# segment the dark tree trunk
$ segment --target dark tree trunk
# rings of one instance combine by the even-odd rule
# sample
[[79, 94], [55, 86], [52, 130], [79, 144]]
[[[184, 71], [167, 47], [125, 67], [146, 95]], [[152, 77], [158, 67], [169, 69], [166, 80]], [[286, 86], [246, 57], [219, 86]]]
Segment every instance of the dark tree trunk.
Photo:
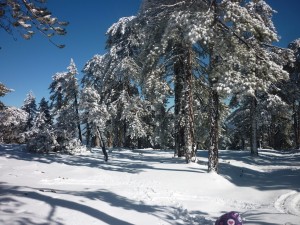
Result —
[[90, 147], [91, 145], [91, 132], [90, 125], [87, 121], [86, 126], [86, 145]]
[[251, 155], [254, 156], [258, 156], [257, 138], [257, 102], [256, 97], [251, 97], [250, 113], [251, 127], [251, 134], [250, 141]]
[[191, 56], [192, 52], [191, 48], [178, 43], [175, 49], [176, 60], [174, 64], [175, 88], [174, 86], [175, 98], [175, 153], [180, 157], [185, 156], [187, 163], [191, 161], [193, 156], [195, 156], [194, 135], [194, 119], [192, 90], [192, 80], [193, 80]]
[[219, 121], [220, 117], [219, 112], [219, 96], [217, 92], [213, 90], [211, 90], [210, 97], [210, 114], [209, 112], [210, 120], [210, 127], [209, 144], [210, 144], [209, 148], [208, 169], [209, 172], [213, 171], [218, 172], [219, 156]]
[[300, 145], [299, 147], [299, 110], [300, 112], [298, 105], [297, 107], [296, 102], [294, 102], [293, 105], [293, 118], [294, 122], [293, 126], [294, 130], [294, 134], [295, 148], [298, 149], [299, 149]]
[[185, 105], [184, 107], [186, 108], [185, 115], [185, 146], [185, 150], [186, 162], [188, 163], [192, 161], [195, 156], [195, 152], [194, 121], [193, 99], [193, 83], [192, 62], [192, 51], [189, 47], [186, 52], [186, 56], [185, 73]]
[[104, 157], [104, 160], [107, 161], [108, 161], [108, 154], [107, 154], [105, 142], [102, 136], [100, 129], [97, 127], [97, 129], [100, 141], [101, 141], [101, 146]]
[[78, 100], [77, 99], [77, 95], [75, 95], [75, 102], [74, 102], [76, 113], [76, 118], [77, 116], [76, 120], [78, 132], [78, 137], [82, 144], [82, 135], [80, 123], [79, 111], [78, 107], [79, 108]]
[[183, 116], [185, 112], [183, 104], [183, 100], [184, 80], [184, 63], [182, 58], [183, 56], [183, 47], [184, 46], [180, 45], [176, 47], [176, 51], [175, 54], [177, 55], [177, 59], [174, 64], [174, 72], [175, 80], [174, 84], [175, 100], [175, 112], [174, 110], [175, 116], [175, 153], [179, 157], [185, 156], [184, 155], [184, 145], [185, 147], [184, 136], [185, 129], [184, 126], [184, 118]]
[[[211, 79], [210, 80], [210, 86], [211, 88], [209, 96], [209, 108], [210, 106], [209, 113], [210, 126], [209, 137], [209, 145], [208, 168], [208, 172], [212, 172], [213, 171], [218, 173], [219, 159], [219, 122], [220, 118], [219, 111], [219, 96], [217, 91], [213, 90], [213, 83]], [[218, 60], [216, 56], [214, 56], [214, 50], [212, 47], [210, 50], [210, 66], [209, 64], [210, 70], [214, 69], [215, 64]], [[211, 3], [212, 10], [216, 11], [215, 12], [214, 20], [217, 21], [216, 12], [217, 9], [216, 4], [216, 0], [213, 0]]]

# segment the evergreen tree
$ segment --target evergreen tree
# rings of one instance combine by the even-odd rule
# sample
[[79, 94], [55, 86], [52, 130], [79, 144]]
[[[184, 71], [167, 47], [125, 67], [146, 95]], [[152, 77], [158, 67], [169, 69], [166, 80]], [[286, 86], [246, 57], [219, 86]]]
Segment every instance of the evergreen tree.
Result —
[[292, 109], [293, 132], [294, 140], [294, 146], [297, 150], [298, 149], [300, 148], [300, 90], [300, 39], [296, 39], [287, 46], [291, 50], [294, 57], [294, 62], [292, 63], [288, 63], [287, 61], [285, 68], [288, 72], [289, 73], [289, 77], [288, 81], [284, 83], [280, 86], [283, 91], [282, 92], [282, 97], [286, 103], [290, 105]]
[[38, 109], [39, 113], [44, 113], [45, 122], [50, 125], [52, 124], [52, 117], [50, 113], [50, 107], [48, 103], [48, 101], [46, 101], [44, 97], [43, 97], [40, 102], [39, 104], [39, 108]]
[[[163, 1], [145, 0], [137, 17], [124, 19], [115, 25], [109, 32], [109, 42], [114, 48], [127, 53], [142, 69], [140, 83], [146, 97], [154, 85], [156, 96], [148, 99], [168, 98], [167, 93], [161, 87], [174, 87], [173, 91], [175, 99], [175, 144], [178, 154], [184, 153], [188, 163], [194, 155], [195, 143], [195, 136], [194, 113], [196, 103], [193, 91], [195, 84], [195, 78], [201, 79], [208, 88], [209, 106], [208, 112], [210, 128], [209, 143], [209, 171], [218, 171], [218, 155], [221, 115], [220, 111], [222, 98], [232, 93], [237, 93], [241, 96], [253, 96], [252, 113], [252, 121], [253, 139], [256, 139], [256, 110], [255, 93], [259, 91], [266, 91], [272, 83], [279, 79], [284, 79], [287, 75], [282, 69], [282, 65], [276, 63], [265, 44], [278, 40], [271, 18], [273, 11], [264, 1], [187, 1], [167, 0]], [[199, 67], [201, 71], [200, 77], [195, 77], [194, 73]], [[254, 145], [253, 154], [257, 155], [257, 149]]]
[[[0, 97], [3, 97], [4, 96], [8, 93], [14, 90], [11, 89], [8, 89], [5, 85], [0, 82]], [[0, 109], [1, 111], [4, 107], [4, 104], [0, 101]]]
[[53, 81], [50, 86], [50, 96], [52, 112], [55, 117], [56, 121], [55, 126], [55, 130], [58, 141], [62, 150], [72, 151], [72, 148], [80, 147], [82, 138], [81, 133], [79, 113], [78, 109], [79, 105], [78, 99], [79, 89], [76, 76], [78, 74], [77, 69], [72, 59], [68, 67], [68, 71], [61, 73], [56, 73], [53, 77]]
[[45, 111], [38, 111], [38, 112], [34, 121], [33, 126], [29, 132], [26, 133], [29, 137], [27, 143], [27, 148], [29, 151], [42, 153], [46, 152], [47, 153], [52, 151], [56, 151], [57, 148], [59, 148], [59, 143], [57, 143], [56, 139], [56, 135], [52, 125], [49, 120]]
[[27, 95], [25, 99], [22, 107], [20, 108], [22, 109], [26, 112], [28, 113], [28, 119], [27, 124], [25, 128], [25, 131], [29, 131], [32, 127], [33, 126], [33, 122], [35, 118], [37, 112], [36, 99], [32, 92], [30, 91]]
[[149, 114], [145, 106], [145, 102], [140, 99], [138, 90], [131, 75], [135, 73], [130, 69], [130, 62], [123, 60], [120, 61], [115, 58], [113, 54], [109, 53], [102, 56], [96, 54], [86, 65], [83, 71], [85, 74], [82, 80], [83, 85], [81, 107], [83, 111], [83, 115], [89, 124], [88, 128], [95, 131], [91, 133], [92, 136], [97, 137], [97, 129], [91, 127], [98, 127], [102, 132], [102, 136], [106, 138], [108, 142], [111, 138], [113, 146], [130, 146], [132, 141], [146, 136], [146, 131], [145, 130], [148, 126], [144, 123], [142, 114]]

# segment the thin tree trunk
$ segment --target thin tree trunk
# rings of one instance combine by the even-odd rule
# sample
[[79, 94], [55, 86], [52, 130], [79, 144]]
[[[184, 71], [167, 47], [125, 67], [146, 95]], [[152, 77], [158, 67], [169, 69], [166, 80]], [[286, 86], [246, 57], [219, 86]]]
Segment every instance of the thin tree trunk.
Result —
[[293, 118], [294, 122], [293, 126], [294, 130], [294, 135], [295, 145], [296, 149], [299, 149], [299, 122], [298, 124], [299, 120], [298, 116], [299, 114], [299, 108], [298, 110], [299, 106], [298, 108], [295, 101], [293, 104]]
[[82, 135], [80, 123], [79, 108], [78, 110], [79, 106], [78, 102], [77, 97], [75, 94], [75, 100], [74, 105], [75, 103], [76, 117], [77, 117], [76, 120], [78, 131], [78, 135], [79, 139], [81, 142], [82, 144]]
[[298, 101], [297, 110], [297, 140], [298, 144], [297, 149], [300, 149], [300, 108], [299, 103]]
[[91, 132], [90, 125], [87, 121], [86, 126], [86, 145], [90, 147], [91, 143], [91, 139], [90, 141], [91, 137]]
[[217, 92], [213, 90], [212, 89], [210, 96], [210, 127], [209, 144], [210, 144], [209, 148], [208, 169], [209, 172], [214, 171], [214, 172], [218, 172], [219, 157], [219, 121], [220, 117], [219, 112], [219, 97]]
[[251, 155], [254, 156], [258, 156], [257, 138], [257, 102], [256, 97], [252, 97], [251, 100], [250, 112], [251, 126], [251, 136], [250, 141]]
[[100, 129], [97, 127], [97, 131], [98, 131], [99, 138], [101, 142], [102, 151], [104, 156], [104, 160], [107, 161], [108, 161], [108, 155], [106, 149], [105, 143], [102, 136]]

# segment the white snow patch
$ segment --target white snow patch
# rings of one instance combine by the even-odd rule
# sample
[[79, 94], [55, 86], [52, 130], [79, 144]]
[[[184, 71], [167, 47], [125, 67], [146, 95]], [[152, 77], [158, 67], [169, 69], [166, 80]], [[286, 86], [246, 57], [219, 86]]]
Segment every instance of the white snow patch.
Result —
[[221, 214], [232, 210], [240, 212], [246, 225], [269, 224], [288, 224], [292, 225], [299, 224], [300, 218], [300, 183], [299, 179], [300, 165], [300, 154], [296, 152], [281, 152], [273, 150], [261, 150], [258, 158], [251, 157], [248, 152], [238, 151], [220, 151], [220, 174], [214, 173], [207, 173], [207, 151], [198, 151], [198, 163], [185, 164], [185, 158], [173, 158], [173, 151], [168, 151], [149, 149], [128, 150], [122, 149], [113, 149], [109, 151], [109, 162], [104, 162], [101, 149], [92, 149], [92, 152], [79, 155], [53, 155], [31, 154], [16, 146], [3, 144], [0, 148], [0, 224], [8, 225], [27, 224], [73, 225], [82, 224], [96, 225], [107, 224], [121, 225], [136, 224], [150, 225], [157, 224], [166, 225], [170, 224], [183, 225], [191, 224], [212, 225]]

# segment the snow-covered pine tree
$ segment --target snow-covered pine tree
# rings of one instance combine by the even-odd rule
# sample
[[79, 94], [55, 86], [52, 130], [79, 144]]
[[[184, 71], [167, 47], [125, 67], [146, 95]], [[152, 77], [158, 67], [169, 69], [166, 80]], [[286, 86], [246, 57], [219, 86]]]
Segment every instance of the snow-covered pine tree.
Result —
[[68, 71], [66, 79], [67, 81], [65, 89], [66, 89], [65, 94], [65, 102], [68, 102], [72, 107], [74, 111], [73, 118], [74, 123], [76, 123], [78, 133], [78, 137], [81, 142], [82, 142], [82, 137], [80, 124], [79, 107], [79, 87], [78, 82], [76, 77], [78, 74], [78, 70], [72, 58], [70, 63], [71, 64], [67, 67]]
[[[212, 95], [215, 99], [212, 103], [217, 101], [216, 95], [225, 95], [237, 93], [240, 99], [243, 96], [253, 96], [253, 106], [257, 106], [255, 95], [256, 91], [264, 91], [268, 90], [269, 86], [277, 80], [286, 78], [286, 74], [282, 69], [282, 65], [278, 64], [274, 61], [270, 51], [264, 44], [277, 40], [277, 35], [271, 24], [270, 16], [272, 11], [268, 5], [263, 1], [245, 1], [241, 2], [237, 1], [211, 1], [211, 6], [208, 12], [214, 12], [210, 18], [212, 20], [206, 20], [208, 24], [207, 28], [211, 30], [207, 36], [203, 35], [204, 26], [201, 30], [195, 29], [191, 31], [190, 37], [201, 42], [201, 46], [205, 46], [208, 50], [209, 59], [209, 82], [212, 89]], [[253, 133], [252, 143], [256, 143], [256, 108], [252, 106], [252, 123]], [[211, 138], [213, 138], [211, 149], [216, 149], [216, 134], [212, 133]], [[214, 164], [214, 160], [209, 160], [212, 164], [208, 170], [214, 170], [218, 167]], [[219, 110], [211, 108], [211, 114], [217, 119], [216, 113]], [[254, 144], [252, 152], [255, 156], [257, 153], [257, 148]], [[211, 158], [216, 158], [217, 154], [213, 153]], [[212, 129], [215, 133], [217, 129]]]
[[33, 122], [35, 118], [37, 111], [36, 99], [32, 91], [30, 91], [27, 95], [21, 108], [22, 109], [26, 112], [28, 113], [28, 119], [24, 132], [29, 131], [33, 125]]
[[295, 40], [288, 45], [288, 47], [292, 52], [294, 56], [295, 61], [292, 63], [287, 63], [285, 67], [289, 74], [289, 79], [281, 86], [281, 90], [283, 90], [283, 95], [284, 101], [292, 107], [293, 134], [294, 138], [294, 148], [299, 149], [300, 147], [300, 38]]
[[50, 113], [50, 108], [47, 101], [43, 97], [39, 103], [39, 107], [35, 118], [33, 122], [33, 126], [31, 127], [30, 131], [27, 132], [29, 139], [27, 143], [27, 148], [29, 151], [42, 153], [45, 152], [55, 151], [55, 150], [58, 146], [58, 144], [56, 140], [56, 136], [54, 130], [53, 124], [52, 117]]
[[131, 21], [127, 30], [131, 31], [130, 40], [134, 43], [136, 48], [132, 56], [135, 60], [143, 69], [139, 80], [144, 94], [155, 106], [155, 101], [168, 99], [173, 90], [175, 98], [175, 143], [176, 153], [180, 156], [186, 155], [186, 161], [190, 162], [195, 154], [194, 119], [194, 111], [193, 113], [194, 102], [192, 93], [194, 80], [193, 74], [194, 62], [194, 53], [191, 42], [186, 37], [186, 31], [180, 19], [181, 14], [192, 18], [198, 12], [204, 12], [203, 3], [192, 1], [151, 1], [143, 1], [139, 15]]
[[38, 110], [40, 113], [44, 113], [45, 117], [43, 118], [45, 118], [45, 122], [50, 125], [51, 125], [53, 121], [52, 120], [51, 112], [49, 111], [51, 111], [48, 101], [43, 97], [40, 102], [39, 105]]
[[227, 25], [239, 39], [240, 44], [236, 46], [238, 60], [234, 59], [235, 54], [230, 53], [228, 64], [233, 72], [224, 78], [222, 83], [226, 86], [231, 83], [230, 88], [233, 93], [238, 93], [239, 96], [248, 96], [252, 97], [250, 107], [251, 129], [251, 151], [252, 155], [258, 155], [257, 136], [257, 124], [258, 120], [257, 99], [257, 95], [261, 92], [268, 93], [270, 86], [280, 80], [287, 78], [287, 73], [283, 69], [283, 65], [279, 62], [274, 60], [273, 50], [265, 46], [271, 43], [278, 41], [278, 36], [272, 21], [272, 15], [274, 12], [270, 6], [265, 3], [265, 1], [261, 0], [259, 1], [248, 1], [244, 4], [231, 1], [225, 2], [224, 9], [226, 9], [224, 19], [224, 23], [232, 25]]
[[[129, 56], [143, 69], [139, 80], [144, 93], [148, 93], [154, 85], [156, 100], [170, 92], [162, 91], [161, 87], [174, 87], [176, 114], [175, 132], [181, 133], [183, 137], [177, 142], [182, 144], [186, 157], [187, 163], [191, 160], [195, 143], [193, 135], [194, 131], [194, 97], [192, 92], [195, 81], [194, 71], [199, 67], [203, 67], [205, 79], [210, 90], [210, 144], [209, 171], [218, 171], [218, 149], [220, 128], [220, 98], [236, 92], [239, 96], [252, 96], [254, 100], [256, 91], [267, 91], [270, 85], [280, 79], [285, 79], [287, 74], [282, 70], [282, 66], [273, 60], [273, 55], [265, 45], [277, 40], [277, 35], [271, 20], [272, 10], [264, 1], [235, 1], [227, 0], [219, 1], [213, 0], [209, 1], [145, 0], [137, 17], [131, 18], [129, 22], [123, 23], [119, 33], [114, 29], [110, 32], [112, 43], [119, 43], [115, 40], [121, 40], [122, 45], [116, 44], [116, 51], [130, 52]], [[257, 115], [253, 113], [254, 129]], [[253, 148], [253, 154], [257, 155], [257, 148]], [[195, 47], [202, 50], [195, 52]], [[199, 53], [203, 54], [200, 60]], [[256, 112], [255, 106], [252, 111]]]
[[[0, 97], [2, 97], [6, 95], [8, 93], [14, 90], [7, 88], [4, 84], [0, 82]], [[0, 109], [1, 111], [4, 107], [4, 104], [0, 101]]]
[[57, 137], [57, 141], [60, 145], [58, 150], [66, 151], [70, 153], [83, 150], [81, 146], [82, 142], [79, 113], [78, 109], [79, 105], [78, 100], [79, 88], [77, 80], [76, 75], [78, 75], [77, 68], [72, 58], [70, 64], [67, 68], [68, 72], [56, 73], [53, 77], [53, 81], [50, 85], [50, 94], [51, 105], [52, 111], [56, 121], [55, 126], [55, 133]]
[[[135, 69], [131, 66], [131, 61], [126, 59], [120, 60], [111, 51], [103, 56], [96, 55], [87, 63], [83, 71], [85, 74], [82, 80], [83, 85], [81, 107], [83, 114], [89, 125], [89, 129], [94, 130], [91, 135], [96, 136], [97, 134], [97, 129], [92, 129], [92, 127], [98, 127], [105, 135], [108, 140], [113, 140], [111, 144], [118, 146], [130, 147], [132, 141], [146, 136], [148, 126], [143, 119], [143, 116], [149, 114], [145, 106], [145, 102], [139, 97], [139, 93], [134, 80]], [[98, 115], [96, 118], [94, 114]]]
[[33, 125], [33, 127], [27, 132], [29, 137], [27, 143], [27, 149], [32, 152], [44, 153], [52, 152], [50, 151], [55, 151], [59, 146], [59, 145], [56, 140], [56, 136], [52, 124], [49, 123], [45, 113], [44, 111], [39, 111], [36, 116]]

